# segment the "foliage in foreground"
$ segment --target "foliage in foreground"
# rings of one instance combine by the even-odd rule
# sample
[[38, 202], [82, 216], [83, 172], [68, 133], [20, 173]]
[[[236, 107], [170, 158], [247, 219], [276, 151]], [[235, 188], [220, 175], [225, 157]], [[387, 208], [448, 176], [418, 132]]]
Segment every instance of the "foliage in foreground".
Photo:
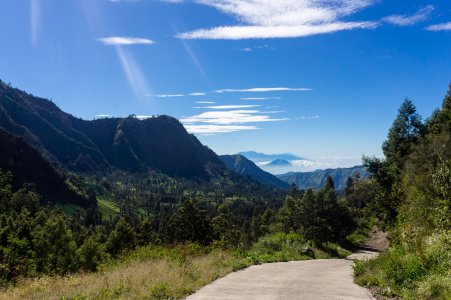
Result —
[[451, 299], [451, 175], [451, 85], [443, 103], [442, 109], [436, 111], [424, 125], [409, 99], [404, 102], [383, 146], [386, 160], [367, 159], [367, 165], [373, 173], [383, 195], [379, 200], [379, 206], [384, 212], [384, 221], [390, 226], [391, 244], [389, 251], [370, 261], [354, 263], [354, 273], [357, 283], [367, 287], [371, 287], [381, 296], [396, 296], [408, 299]]
[[[208, 283], [226, 274], [254, 264], [291, 260], [298, 260], [311, 259], [302, 252], [304, 248], [313, 245], [298, 234], [277, 233], [263, 238], [249, 251], [229, 250], [189, 243], [172, 247], [151, 245], [138, 248], [114, 260], [104, 262], [97, 273], [75, 274], [62, 277], [58, 276], [23, 279], [14, 287], [9, 288], [0, 293], [0, 299], [20, 299], [32, 297], [39, 299], [174, 299], [183, 298]], [[330, 243], [317, 247], [311, 247], [318, 258], [334, 257], [338, 253], [343, 256], [349, 254], [337, 245]]]
[[[388, 297], [399, 296], [405, 299], [451, 299], [451, 274], [449, 273], [451, 269], [451, 232], [447, 232], [433, 235], [427, 238], [422, 248], [415, 251], [411, 249], [405, 249], [398, 245], [390, 249], [375, 259], [365, 262], [356, 261], [353, 266], [356, 283], [370, 288], [379, 287], [375, 290], [378, 295]], [[421, 257], [418, 253], [422, 253]]]

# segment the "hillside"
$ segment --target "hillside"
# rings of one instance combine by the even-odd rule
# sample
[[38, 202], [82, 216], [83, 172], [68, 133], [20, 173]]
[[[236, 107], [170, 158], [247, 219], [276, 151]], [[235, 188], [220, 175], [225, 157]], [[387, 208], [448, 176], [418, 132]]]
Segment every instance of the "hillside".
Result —
[[299, 189], [306, 189], [311, 188], [315, 190], [320, 189], [325, 183], [328, 176], [331, 176], [335, 184], [335, 190], [341, 190], [345, 189], [346, 185], [346, 181], [348, 177], [354, 177], [358, 173], [363, 180], [369, 177], [368, 171], [362, 166], [356, 166], [351, 168], [342, 168], [334, 169], [318, 170], [310, 172], [291, 172], [286, 174], [278, 175], [277, 176], [279, 179], [289, 184], [295, 183]]
[[141, 120], [134, 117], [102, 119], [91, 121], [82, 120], [62, 111], [51, 101], [33, 96], [1, 82], [0, 87], [0, 128], [22, 137], [29, 143], [41, 151], [49, 160], [72, 171], [83, 172], [103, 172], [115, 169], [132, 172], [141, 172], [149, 170], [158, 170], [171, 177], [202, 178], [208, 178], [220, 174], [226, 169], [215, 153], [200, 143], [195, 136], [189, 134], [178, 120], [167, 116], [162, 116]]
[[85, 207], [89, 205], [88, 200], [71, 190], [66, 184], [62, 176], [54, 170], [54, 169], [40, 154], [37, 150], [27, 144], [23, 139], [14, 136], [0, 129], [0, 168], [3, 172], [8, 171], [12, 173], [12, 183], [14, 191], [21, 188], [26, 184], [29, 187], [36, 190], [36, 192], [42, 196], [41, 202], [45, 204], [49, 202], [56, 203], [69, 203], [79, 205]]
[[220, 156], [220, 158], [228, 169], [242, 175], [246, 175], [250, 177], [260, 183], [265, 185], [282, 189], [288, 189], [289, 185], [279, 179], [275, 176], [269, 173], [264, 171], [257, 166], [253, 162], [242, 155], [238, 154], [234, 155], [224, 155]]

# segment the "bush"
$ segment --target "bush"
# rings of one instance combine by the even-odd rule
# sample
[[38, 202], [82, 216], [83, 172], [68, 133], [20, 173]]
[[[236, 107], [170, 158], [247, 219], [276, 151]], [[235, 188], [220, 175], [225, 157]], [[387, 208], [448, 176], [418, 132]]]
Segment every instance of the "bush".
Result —
[[428, 262], [428, 266], [431, 272], [435, 274], [447, 274], [451, 268], [451, 235], [449, 231], [445, 233], [437, 233], [432, 235], [426, 239], [424, 252]]
[[419, 286], [416, 294], [419, 299], [451, 299], [451, 276], [430, 276], [425, 280], [419, 283]]
[[366, 267], [365, 263], [359, 260], [355, 260], [352, 266], [353, 272], [354, 277], [360, 276], [366, 272]]

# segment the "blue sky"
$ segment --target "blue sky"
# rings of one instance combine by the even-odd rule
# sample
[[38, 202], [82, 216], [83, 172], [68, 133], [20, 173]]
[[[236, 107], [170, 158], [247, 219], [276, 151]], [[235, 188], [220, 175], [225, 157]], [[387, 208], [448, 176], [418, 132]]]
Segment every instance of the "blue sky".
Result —
[[380, 147], [404, 97], [410, 97], [425, 118], [440, 105], [451, 78], [451, 1], [325, 0], [127, 0], [3, 0], [0, 12], [0, 79], [36, 95], [51, 99], [64, 110], [78, 117], [89, 119], [104, 115], [114, 116], [168, 114], [178, 118], [205, 144], [220, 154], [251, 150], [270, 153], [289, 152], [328, 163], [323, 166], [346, 166], [358, 163], [362, 154], [381, 156]]

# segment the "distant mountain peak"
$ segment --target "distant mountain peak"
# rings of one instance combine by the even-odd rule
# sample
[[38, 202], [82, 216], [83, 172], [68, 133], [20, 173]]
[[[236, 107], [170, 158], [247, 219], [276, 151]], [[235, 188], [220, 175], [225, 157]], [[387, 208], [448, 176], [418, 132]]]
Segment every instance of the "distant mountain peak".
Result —
[[248, 159], [253, 161], [257, 163], [262, 162], [274, 161], [275, 160], [280, 159], [288, 161], [297, 160], [307, 160], [306, 158], [300, 157], [294, 154], [289, 153], [273, 154], [267, 154], [254, 151], [246, 151], [244, 152], [239, 152], [238, 154], [242, 155]]
[[289, 166], [293, 165], [287, 160], [283, 159], [277, 159], [272, 161], [269, 163], [265, 165], [268, 166], [279, 166], [277, 167], [282, 166]]

